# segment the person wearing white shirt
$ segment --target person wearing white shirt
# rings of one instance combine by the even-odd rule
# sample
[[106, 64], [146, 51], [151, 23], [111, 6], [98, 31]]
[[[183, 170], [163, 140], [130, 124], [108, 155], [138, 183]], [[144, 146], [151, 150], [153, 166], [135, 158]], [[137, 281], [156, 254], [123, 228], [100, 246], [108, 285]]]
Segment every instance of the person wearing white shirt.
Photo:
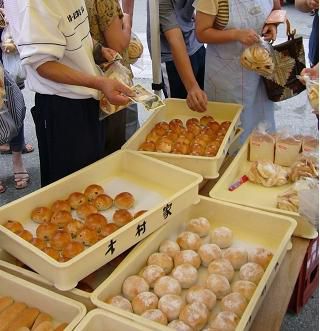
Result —
[[[103, 147], [105, 143], [105, 127], [99, 119], [99, 94], [103, 92], [112, 104], [121, 105], [128, 103], [128, 96], [132, 95], [132, 91], [119, 82], [100, 76], [98, 68], [95, 64], [93, 54], [93, 41], [89, 31], [88, 14], [83, 0], [54, 1], [44, 0], [4, 0], [7, 18], [13, 29], [13, 37], [20, 53], [20, 57], [27, 74], [26, 85], [35, 93], [35, 105], [32, 110], [38, 141], [40, 159], [41, 185], [44, 186], [100, 159], [103, 155]], [[106, 56], [108, 50], [103, 48], [102, 53]]]

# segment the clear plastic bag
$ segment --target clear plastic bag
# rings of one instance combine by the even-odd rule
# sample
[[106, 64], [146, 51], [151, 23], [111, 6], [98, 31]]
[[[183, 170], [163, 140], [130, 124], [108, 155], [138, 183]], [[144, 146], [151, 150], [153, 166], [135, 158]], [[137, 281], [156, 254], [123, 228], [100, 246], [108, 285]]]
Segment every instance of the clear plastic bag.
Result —
[[264, 77], [268, 78], [272, 77], [275, 67], [275, 63], [274, 65], [272, 50], [273, 52], [272, 46], [261, 37], [259, 41], [253, 45], [245, 49], [242, 54], [240, 60], [241, 65], [248, 70], [253, 71]]
[[128, 60], [129, 64], [133, 65], [134, 64], [141, 58], [144, 50], [143, 44], [142, 43], [138, 36], [133, 32], [132, 31], [130, 42], [128, 48]]

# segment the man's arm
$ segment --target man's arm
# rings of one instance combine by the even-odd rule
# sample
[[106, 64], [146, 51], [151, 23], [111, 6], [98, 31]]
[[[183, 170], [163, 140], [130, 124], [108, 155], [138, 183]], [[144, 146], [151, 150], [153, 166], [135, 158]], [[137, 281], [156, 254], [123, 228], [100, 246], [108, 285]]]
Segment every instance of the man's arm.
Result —
[[317, 0], [295, 0], [295, 7], [299, 10], [303, 12], [309, 12], [315, 9], [318, 9], [319, 7], [319, 1]]
[[128, 104], [129, 100], [127, 96], [132, 96], [133, 94], [131, 90], [127, 87], [119, 82], [102, 76], [96, 76], [87, 74], [73, 69], [67, 66], [56, 61], [48, 61], [39, 66], [37, 69], [38, 74], [43, 77], [47, 79], [58, 83], [72, 85], [81, 86], [95, 89], [100, 91], [104, 93], [111, 104], [118, 105], [123, 105]]

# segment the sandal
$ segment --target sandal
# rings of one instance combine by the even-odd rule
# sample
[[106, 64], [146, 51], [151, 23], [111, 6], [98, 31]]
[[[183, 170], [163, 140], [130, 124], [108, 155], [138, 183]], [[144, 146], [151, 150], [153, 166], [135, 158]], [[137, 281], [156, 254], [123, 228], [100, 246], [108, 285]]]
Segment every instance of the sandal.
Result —
[[5, 192], [6, 190], [6, 186], [2, 183], [4, 182], [0, 181], [0, 194]]
[[30, 179], [29, 174], [26, 172], [16, 172], [15, 174], [14, 172], [14, 176], [15, 188], [18, 189], [22, 189], [27, 187], [29, 183]]
[[[0, 153], [3, 154], [12, 154], [12, 151], [9, 145], [10, 144], [2, 144], [4, 145], [0, 145]], [[30, 144], [28, 143], [24, 145], [22, 149], [22, 154], [30, 153], [34, 151], [34, 147]]]

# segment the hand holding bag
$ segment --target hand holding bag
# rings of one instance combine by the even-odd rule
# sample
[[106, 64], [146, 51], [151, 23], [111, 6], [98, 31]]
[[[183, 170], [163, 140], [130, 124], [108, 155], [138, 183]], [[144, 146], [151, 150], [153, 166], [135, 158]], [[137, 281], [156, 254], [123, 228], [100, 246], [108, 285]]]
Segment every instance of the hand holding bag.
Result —
[[305, 87], [296, 76], [306, 67], [305, 62], [305, 56], [302, 36], [296, 38], [296, 30], [291, 30], [289, 19], [286, 20], [288, 41], [274, 46], [271, 44], [271, 52], [274, 64], [274, 70], [272, 75], [267, 78], [263, 76], [263, 79], [269, 99], [275, 102], [286, 100], [297, 95], [303, 91]]

